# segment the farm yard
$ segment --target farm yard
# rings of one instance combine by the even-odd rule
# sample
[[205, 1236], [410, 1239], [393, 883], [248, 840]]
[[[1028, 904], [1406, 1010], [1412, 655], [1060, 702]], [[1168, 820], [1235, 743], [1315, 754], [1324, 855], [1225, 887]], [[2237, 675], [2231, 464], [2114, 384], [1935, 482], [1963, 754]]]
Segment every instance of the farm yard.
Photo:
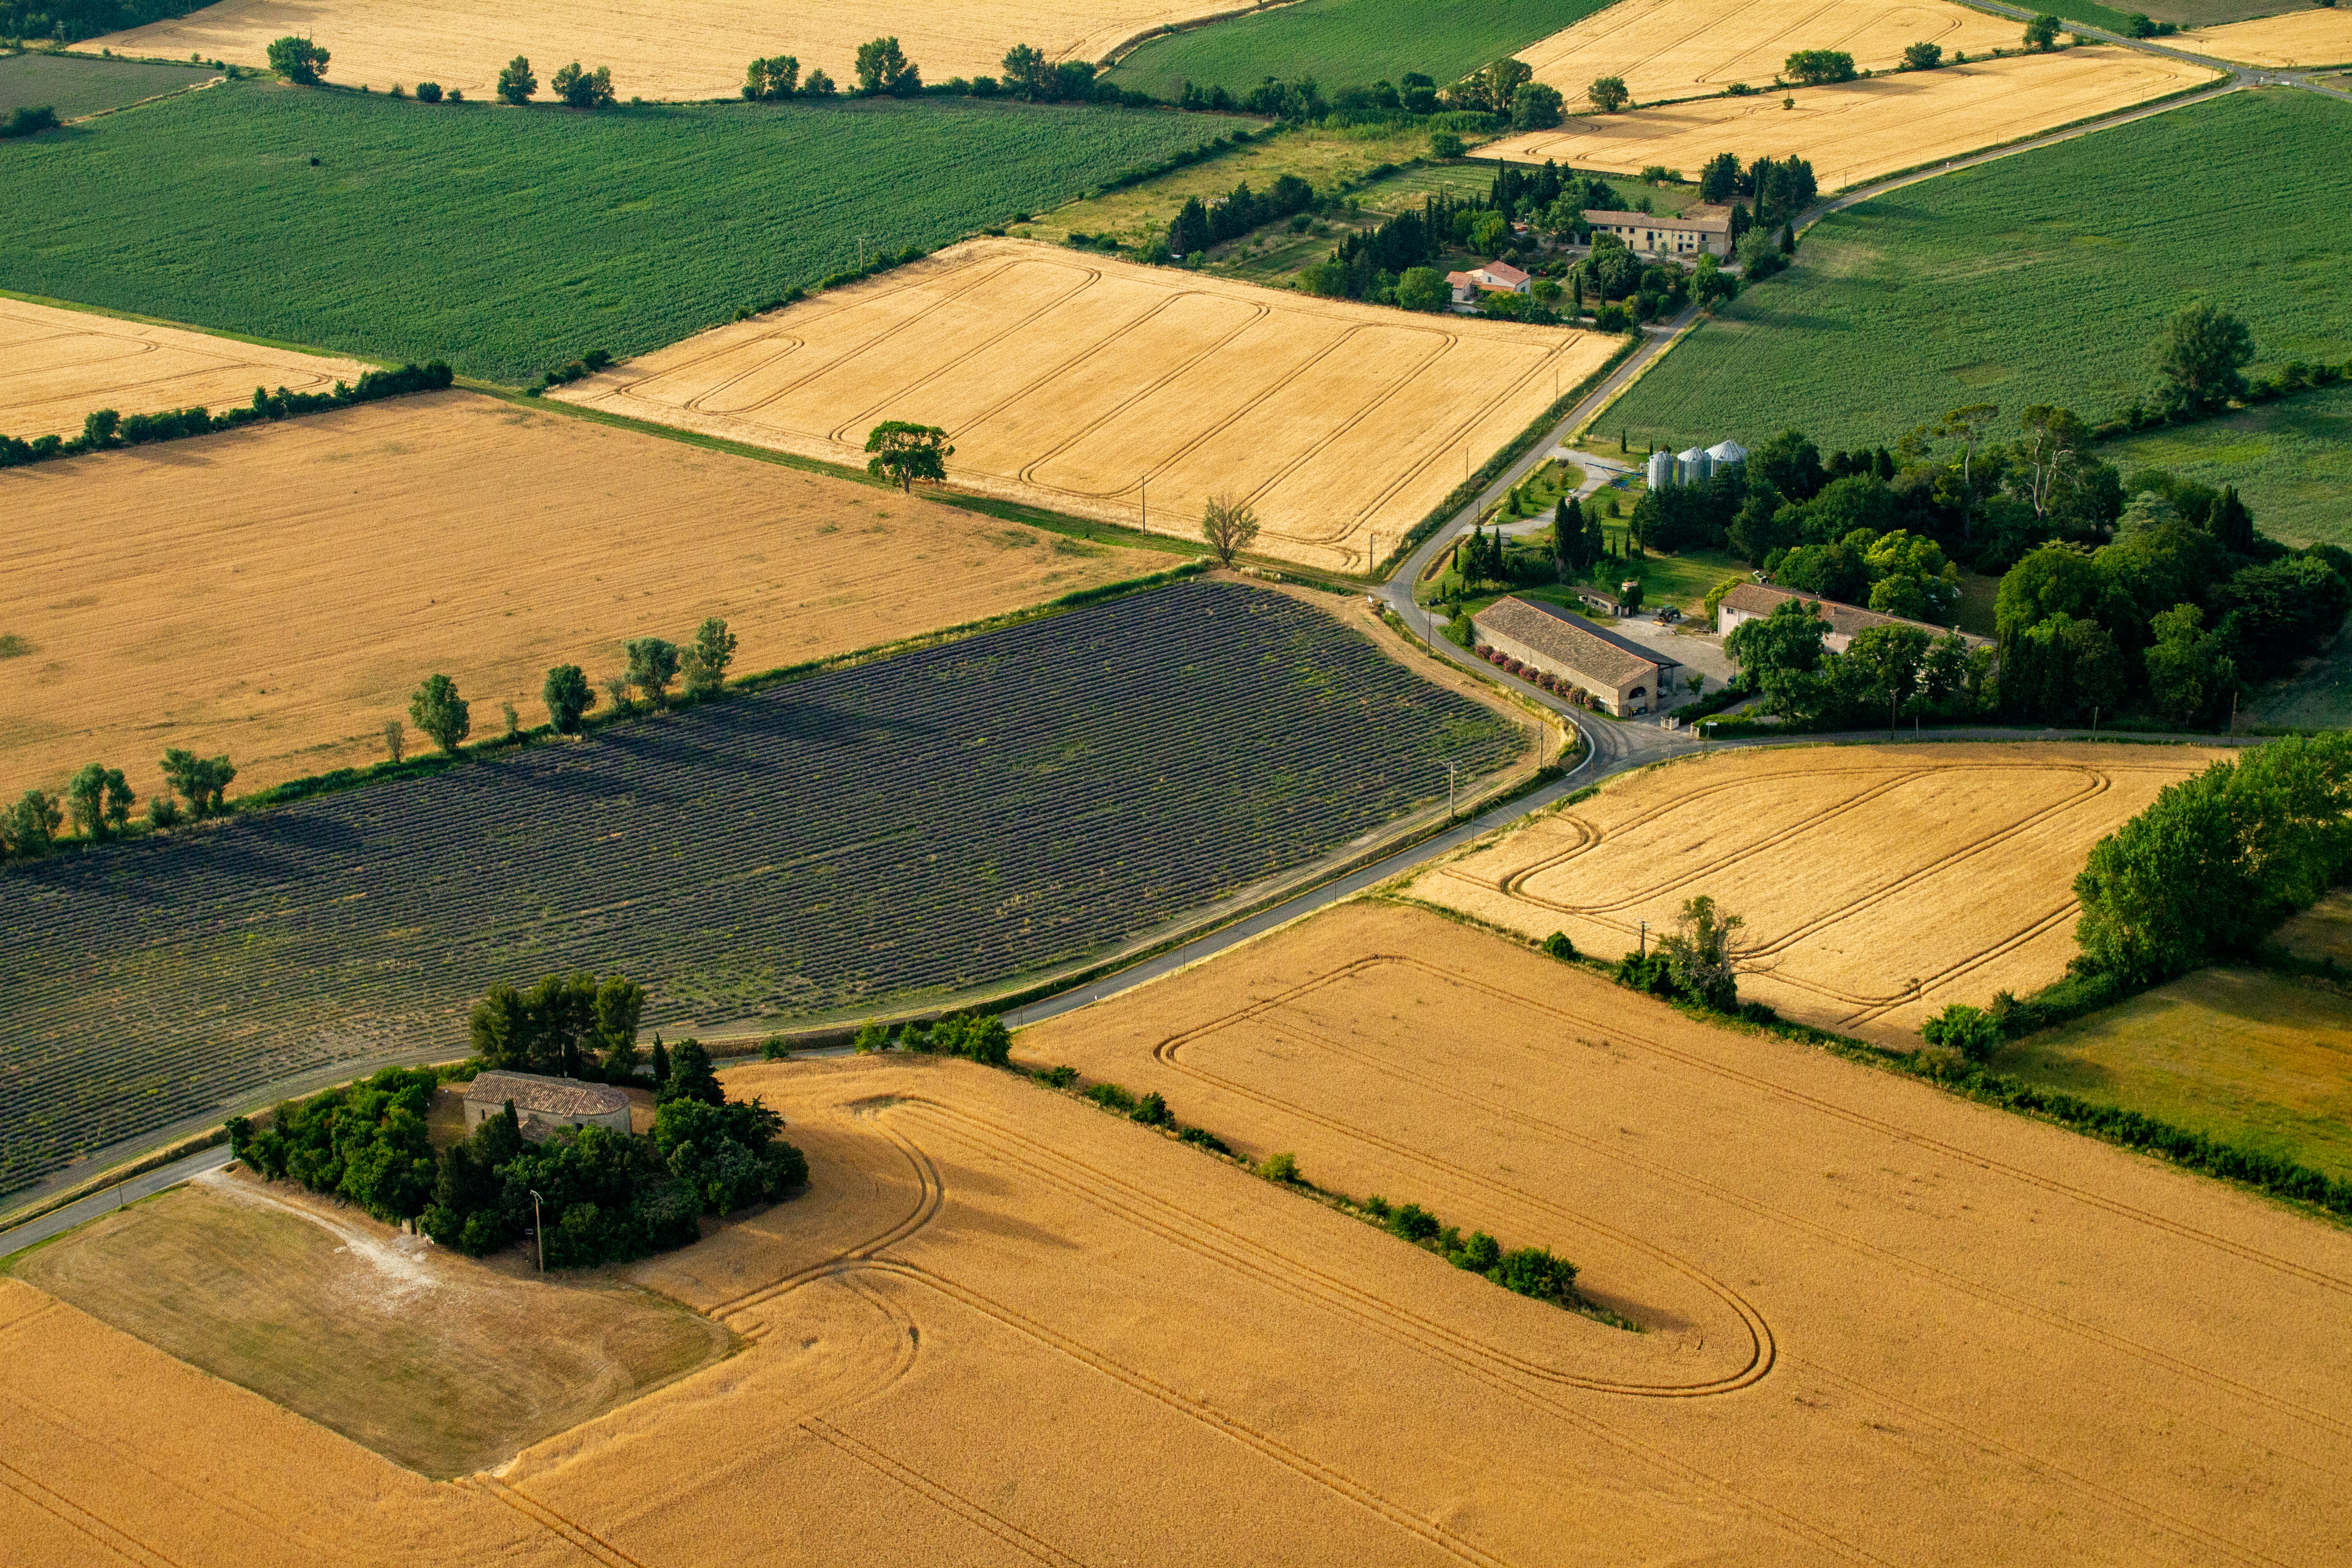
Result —
[[471, 703], [476, 737], [496, 735], [501, 701], [540, 723], [543, 675], [551, 664], [581, 663], [598, 682], [622, 669], [625, 640], [653, 635], [683, 641], [707, 615], [722, 616], [737, 638], [736, 674], [797, 665], [983, 619], [1164, 567], [1170, 556], [1096, 544], [898, 493], [455, 390], [415, 396], [213, 436], [0, 472], [0, 510], [20, 523], [0, 540], [0, 579], [55, 588], [11, 599], [0, 627], [26, 649], [0, 701], [0, 791], [51, 790], [94, 757], [123, 769], [142, 795], [161, 787], [156, 761], [167, 745], [233, 758], [243, 792], [383, 757], [385, 721], [405, 718], [410, 692], [431, 672], [449, 673]]
[[858, 460], [869, 428], [886, 418], [944, 426], [956, 448], [948, 473], [958, 486], [1140, 528], [1149, 510], [1161, 531], [1196, 534], [1206, 498], [1225, 490], [1256, 509], [1259, 552], [1327, 569], [1364, 572], [1478, 465], [1607, 360], [1618, 340], [1580, 331], [1429, 316], [1291, 294], [1008, 240], [980, 240], [789, 310], [723, 327], [557, 392], [563, 401], [838, 462]]
[[626, 355], [675, 341], [881, 254], [929, 247], [1056, 205], [1130, 169], [1153, 165], [1224, 133], [1232, 121], [1174, 113], [954, 100], [625, 109], [595, 115], [419, 102], [237, 81], [7, 148], [10, 222], [0, 229], [0, 288], [386, 360], [446, 361], [461, 374], [519, 384], [594, 347]]
[[[2328, 153], [2352, 132], [2352, 106], [2306, 92], [2240, 92], [1904, 188], [1830, 216], [1807, 232], [1793, 269], [1742, 297], [1654, 365], [1608, 415], [1608, 426], [1672, 448], [1733, 431], [1744, 443], [1799, 426], [1826, 449], [1885, 443], [1963, 403], [1998, 403], [2007, 423], [2033, 403], [2062, 404], [2095, 424], [2154, 394], [2156, 342], [2184, 299], [2205, 298], [2249, 324], [2263, 372], [2294, 359], [2336, 363], [2352, 354], [2352, 283], [2336, 261], [2352, 237], [2352, 172]], [[2150, 191], [2139, 183], [2147, 168], [2192, 166], [2201, 176]]]
[[128, 416], [201, 405], [217, 409], [247, 402], [257, 385], [312, 394], [329, 392], [338, 381], [355, 381], [371, 364], [19, 300], [0, 298], [0, 434], [24, 440], [45, 435], [79, 436], [88, 414], [105, 407]]
[[2316, 6], [2246, 21], [2200, 28], [2181, 36], [2179, 44], [2194, 52], [2255, 66], [2284, 68], [2352, 64], [2352, 12]]
[[1146, 41], [1121, 58], [1111, 79], [1123, 88], [1173, 100], [1186, 81], [1245, 92], [1269, 76], [1286, 80], [1310, 76], [1327, 90], [1400, 79], [1418, 71], [1444, 85], [1600, 11], [1609, 0], [1536, 0], [1507, 7], [1449, 5], [1435, 0], [1299, 0], [1289, 4]]
[[1190, 583], [1140, 594], [898, 658], [814, 676], [698, 709], [236, 817], [216, 826], [94, 848], [0, 877], [0, 922], [24, 937], [0, 956], [15, 1043], [0, 1074], [0, 1193], [27, 1184], [76, 1155], [259, 1095], [261, 1086], [330, 1064], [463, 1047], [465, 1009], [488, 984], [579, 968], [625, 972], [652, 990], [647, 1028], [705, 1029], [739, 1021], [816, 1021], [891, 1005], [929, 1007], [1103, 954], [1447, 798], [1446, 760], [1471, 780], [1520, 762], [1532, 736], [1486, 707], [1429, 684], [1324, 611], [1276, 592], [1227, 583]]
[[[16, 1263], [15, 1277], [164, 1351], [427, 1475], [449, 1476], [496, 1466], [530, 1441], [556, 1435], [730, 1352], [733, 1339], [722, 1326], [646, 1289], [593, 1279], [561, 1286], [435, 1251], [420, 1238], [286, 1184], [219, 1172], [101, 1221]], [[542, 1331], [550, 1320], [563, 1323], [561, 1335]]]
[[198, 11], [94, 39], [86, 47], [181, 58], [192, 52], [249, 66], [263, 66], [268, 41], [294, 29], [331, 49], [330, 79], [378, 89], [427, 79], [488, 100], [501, 65], [518, 52], [551, 67], [572, 58], [610, 67], [622, 95], [669, 100], [733, 98], [753, 54], [789, 54], [848, 83], [858, 46], [881, 34], [895, 35], [929, 82], [1002, 73], [1002, 57], [1016, 44], [1029, 43], [1053, 58], [1098, 59], [1138, 35], [1229, 7], [1229, 0], [1023, 0], [1009, 5], [965, 0], [904, 12], [828, 0], [788, 6], [774, 0], [704, 0], [684, 10], [648, 0], [545, 0], [527, 7], [504, 0], [423, 0], [391, 10], [359, 0], [225, 0]]
[[[1778, 0], [1767, 5], [1741, 4], [1737, 0], [1621, 0], [1564, 31], [1517, 52], [1541, 81], [1558, 88], [1573, 106], [1582, 107], [1587, 85], [1600, 76], [1619, 76], [1637, 103], [1712, 95], [1738, 83], [1770, 89], [1792, 51], [1819, 48], [1846, 52], [1858, 68], [1887, 71], [1900, 65], [1906, 47], [1918, 41], [1938, 44], [1948, 61], [1958, 50], [1974, 57], [2019, 44], [2017, 23], [1940, 0], [1837, 0], [1826, 6], [1811, 0]], [[1696, 173], [1696, 160], [1682, 165]]]
[[1748, 922], [1742, 940], [1755, 951], [1740, 993], [1805, 1022], [1873, 1038], [1909, 1039], [1927, 1017], [1953, 1001], [1985, 1005], [2000, 989], [2023, 994], [2061, 976], [2074, 952], [2073, 881], [2095, 841], [2145, 807], [2160, 788], [2200, 771], [2219, 753], [2198, 748], [1941, 743], [1738, 752], [1645, 770], [1608, 783], [1593, 799], [1548, 814], [1422, 873], [1411, 894], [1537, 940], [1559, 930], [1581, 951], [1612, 959], [1669, 930], [1685, 900], [1703, 893]]
[[125, 60], [89, 59], [49, 54], [27, 53], [0, 58], [0, 117], [21, 108], [48, 106], [68, 121], [221, 79], [222, 73], [204, 67]]
[[2094, 47], [2049, 55], [2018, 56], [1821, 87], [1774, 89], [1751, 97], [1710, 99], [1618, 114], [1570, 118], [1556, 130], [1509, 134], [1481, 149], [1481, 156], [1623, 173], [1655, 165], [1692, 174], [1717, 153], [1732, 151], [1743, 159], [1800, 157], [1809, 160], [1825, 194], [2222, 79], [2204, 68], [2113, 47]]
[[[1118, 1116], [973, 1065], [888, 1056], [732, 1068], [725, 1084], [780, 1110], [825, 1180], [809, 1195], [625, 1272], [741, 1335], [743, 1351], [453, 1486], [434, 1486], [230, 1384], [205, 1378], [20, 1280], [0, 1281], [0, 1323], [16, 1415], [0, 1434], [0, 1463], [132, 1542], [169, 1542], [186, 1568], [329, 1558], [366, 1564], [485, 1552], [531, 1564], [593, 1544], [600, 1560], [648, 1563], [1106, 1562], [1169, 1549], [1204, 1563], [1539, 1563], [1717, 1553], [1738, 1562], [1999, 1561], [2026, 1515], [2051, 1554], [2092, 1565], [2231, 1558], [2325, 1561], [2352, 1525], [2325, 1474], [2345, 1373], [2326, 1348], [2352, 1258], [2344, 1236], [2110, 1150], [1782, 1043], [1720, 1033], [1505, 943], [1416, 911], [1354, 905], [1018, 1038], [1021, 1057], [1151, 1089], [1255, 1160], [1282, 1150], [1322, 1188], [1424, 1203], [1448, 1220], [1574, 1259], [1580, 1289], [1643, 1327], [1634, 1333], [1509, 1292], [1375, 1228]], [[110, 1450], [152, 1426], [134, 1470]], [[1459, 1068], [1429, 1069], [1433, 1027]]]

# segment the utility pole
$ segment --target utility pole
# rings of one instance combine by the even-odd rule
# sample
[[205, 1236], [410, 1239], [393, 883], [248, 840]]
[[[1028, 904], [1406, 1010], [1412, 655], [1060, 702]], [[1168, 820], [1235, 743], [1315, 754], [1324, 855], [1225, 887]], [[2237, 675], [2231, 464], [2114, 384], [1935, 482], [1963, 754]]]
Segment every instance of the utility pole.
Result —
[[1638, 955], [1643, 958], [1646, 958], [1646, 920], [1642, 920], [1640, 923]]
[[539, 1272], [544, 1274], [544, 1245], [543, 1226], [541, 1220], [541, 1195], [535, 1190], [530, 1193], [534, 1206], [534, 1236], [537, 1246]]
[[1449, 793], [1448, 805], [1448, 818], [1449, 826], [1454, 820], [1455, 805], [1455, 784], [1458, 769], [1458, 763], [1452, 760], [1444, 760], [1441, 764], [1447, 770]]
[[2238, 694], [2233, 690], [2229, 731], [2230, 738], [2234, 741], [2239, 698]]
[[1148, 503], [1148, 474], [1139, 479], [1139, 488], [1141, 499], [1141, 531], [1148, 535], [1149, 531]]

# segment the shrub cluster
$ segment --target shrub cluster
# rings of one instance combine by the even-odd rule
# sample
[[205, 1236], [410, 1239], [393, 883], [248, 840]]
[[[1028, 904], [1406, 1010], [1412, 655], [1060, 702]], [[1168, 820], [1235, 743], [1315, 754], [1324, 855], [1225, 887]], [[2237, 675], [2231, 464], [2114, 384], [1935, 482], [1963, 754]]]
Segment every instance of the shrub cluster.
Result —
[[540, 384], [527, 390], [527, 395], [541, 395], [548, 389], [579, 381], [609, 366], [613, 362], [613, 355], [607, 351], [600, 348], [591, 350], [582, 355], [543, 374]]
[[[917, 1019], [901, 1026], [896, 1039], [895, 1047], [913, 1053], [951, 1057], [997, 1067], [1009, 1066], [1010, 1031], [1000, 1018], [971, 1009], [947, 1015], [931, 1025]], [[894, 1044], [887, 1026], [876, 1019], [862, 1026], [854, 1037], [853, 1047], [860, 1053], [890, 1050]]]
[[1475, 1273], [1518, 1294], [1572, 1308], [1582, 1303], [1574, 1287], [1577, 1266], [1542, 1247], [1526, 1247], [1506, 1251], [1493, 1236], [1479, 1230], [1464, 1238], [1456, 1227], [1444, 1226], [1433, 1213], [1412, 1202], [1395, 1205], [1376, 1194], [1357, 1205], [1362, 1213], [1398, 1237], [1443, 1257], [1458, 1268]]
[[355, 384], [338, 382], [330, 394], [299, 394], [281, 387], [273, 394], [257, 385], [251, 404], [214, 416], [202, 406], [126, 417], [112, 410], [97, 410], [87, 416], [82, 437], [69, 441], [50, 434], [28, 441], [0, 435], [0, 468], [104, 449], [229, 430], [259, 420], [273, 420], [413, 393], [444, 389], [452, 384], [453, 374], [447, 364], [436, 362], [422, 366], [411, 363], [397, 370], [365, 372]]
[[0, 121], [0, 140], [29, 136], [58, 127], [60, 122], [53, 106], [20, 106], [10, 112], [5, 121]]

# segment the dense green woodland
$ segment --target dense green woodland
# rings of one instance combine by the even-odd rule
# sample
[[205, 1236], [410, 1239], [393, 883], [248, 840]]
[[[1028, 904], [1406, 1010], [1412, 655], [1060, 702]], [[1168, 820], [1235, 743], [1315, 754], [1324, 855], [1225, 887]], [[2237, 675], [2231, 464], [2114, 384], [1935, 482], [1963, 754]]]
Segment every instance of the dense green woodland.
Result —
[[205, 0], [0, 0], [0, 37], [50, 40], [69, 43], [185, 15], [201, 7]]
[[[2165, 321], [2184, 300], [2201, 298], [2244, 319], [2254, 335], [2257, 372], [2294, 360], [2338, 363], [2352, 355], [2352, 106], [2307, 91], [2243, 92], [1912, 186], [1829, 217], [1806, 235], [1793, 269], [1742, 296], [1644, 376], [1608, 417], [1635, 442], [1678, 448], [1732, 437], [1749, 446], [1784, 427], [1803, 428], [1827, 447], [1884, 443], [1960, 404], [1996, 403], [2011, 420], [2030, 404], [2063, 404], [2096, 425], [2148, 395]], [[2319, 537], [2352, 536], [2343, 524]]]
[[1226, 130], [1232, 122], [1172, 112], [964, 100], [876, 100], [625, 109], [588, 116], [557, 109], [440, 104], [240, 82], [0, 148], [11, 216], [0, 231], [0, 288], [390, 360], [446, 361], [461, 374], [520, 383], [594, 346], [625, 355], [667, 343], [856, 264], [860, 252], [932, 247], [1063, 201], [1133, 168], [1156, 164]]

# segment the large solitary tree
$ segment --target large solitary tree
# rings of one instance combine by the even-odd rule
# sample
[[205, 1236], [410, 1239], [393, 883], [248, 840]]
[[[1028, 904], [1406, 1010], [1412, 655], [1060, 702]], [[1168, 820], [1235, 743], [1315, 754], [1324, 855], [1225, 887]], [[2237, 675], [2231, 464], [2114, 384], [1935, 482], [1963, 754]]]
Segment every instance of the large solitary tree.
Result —
[[920, 90], [919, 68], [906, 56], [896, 36], [874, 39], [858, 47], [854, 66], [861, 96], [888, 95], [906, 98]]
[[496, 89], [498, 96], [509, 104], [520, 105], [528, 102], [538, 89], [539, 84], [527, 58], [519, 54], [500, 71]]
[[681, 659], [676, 645], [656, 637], [631, 640], [625, 646], [628, 659], [627, 682], [638, 689], [656, 708], [666, 706], [668, 685], [676, 679]]
[[1603, 76], [1594, 79], [1587, 89], [1588, 100], [1601, 111], [1613, 113], [1624, 108], [1631, 100], [1631, 94], [1622, 78], [1615, 76]]
[[1224, 565], [1231, 566], [1235, 554], [1250, 546], [1259, 532], [1259, 523], [1253, 508], [1244, 500], [1237, 500], [1226, 491], [1210, 497], [1205, 505], [1202, 534]]
[[565, 104], [575, 109], [594, 110], [611, 106], [615, 100], [609, 68], [601, 66], [593, 72], [583, 71], [579, 63], [574, 61], [557, 70], [551, 81], [551, 89]]
[[67, 802], [76, 831], [88, 839], [100, 839], [127, 825], [133, 795], [123, 773], [93, 762], [81, 769], [67, 786]]
[[409, 710], [411, 721], [447, 754], [454, 754], [470, 731], [469, 705], [462, 699], [453, 679], [445, 674], [433, 674], [413, 693]]
[[286, 35], [268, 45], [267, 58], [270, 68], [289, 81], [301, 85], [317, 85], [324, 76], [331, 54], [311, 39]]
[[2245, 394], [2244, 367], [2254, 359], [2255, 350], [2249, 328], [2239, 319], [2201, 300], [2184, 306], [2171, 319], [2158, 349], [2159, 369], [2164, 380], [2164, 400], [2170, 409], [2211, 407]]
[[542, 700], [547, 708], [551, 724], [559, 733], [572, 733], [577, 731], [581, 716], [595, 704], [595, 694], [579, 664], [568, 664], [550, 668], [542, 688]]
[[917, 479], [936, 483], [945, 482], [944, 458], [953, 455], [954, 448], [947, 443], [947, 433], [941, 427], [893, 420], [874, 426], [865, 448], [869, 455], [868, 473], [898, 483], [908, 494]]

